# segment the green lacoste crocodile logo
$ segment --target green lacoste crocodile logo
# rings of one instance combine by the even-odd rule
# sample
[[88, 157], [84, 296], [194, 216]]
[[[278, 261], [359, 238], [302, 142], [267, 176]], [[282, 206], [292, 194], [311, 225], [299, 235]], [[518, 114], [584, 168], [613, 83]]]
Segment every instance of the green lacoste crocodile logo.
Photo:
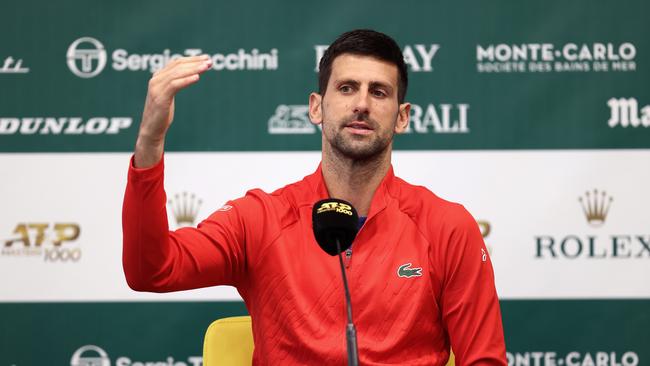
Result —
[[418, 277], [422, 276], [422, 268], [411, 268], [409, 267], [413, 264], [411, 263], [408, 263], [404, 264], [399, 267], [397, 272], [399, 277], [404, 277], [408, 278], [413, 277]]

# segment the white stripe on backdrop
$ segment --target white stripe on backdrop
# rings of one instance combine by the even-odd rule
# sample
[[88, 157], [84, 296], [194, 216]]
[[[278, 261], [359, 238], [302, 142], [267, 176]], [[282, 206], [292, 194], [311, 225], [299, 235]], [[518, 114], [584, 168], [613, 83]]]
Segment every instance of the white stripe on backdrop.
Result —
[[[650, 245], [650, 191], [646, 188], [650, 178], [650, 150], [571, 150], [513, 151], [394, 152], [395, 173], [409, 182], [426, 186], [443, 198], [463, 203], [477, 219], [488, 223], [491, 229], [486, 238], [495, 267], [498, 290], [501, 298], [646, 298], [650, 296], [650, 249], [643, 244]], [[0, 185], [0, 236], [3, 253], [0, 257], [0, 301], [84, 301], [240, 299], [233, 288], [220, 287], [164, 295], [135, 293], [126, 286], [121, 269], [121, 206], [129, 158], [127, 153], [67, 154], [0, 154], [0, 171], [5, 173]], [[229, 199], [243, 195], [247, 189], [258, 187], [270, 191], [301, 178], [315, 169], [320, 159], [320, 152], [219, 153], [167, 153], [166, 185], [169, 198], [186, 191], [201, 200], [196, 221], [205, 217]], [[604, 224], [596, 228], [588, 223], [578, 199], [592, 189], [604, 190], [610, 207]], [[80, 228], [80, 236], [61, 245], [79, 260], [63, 262], [53, 250], [57, 224], [73, 224]], [[4, 247], [6, 240], [20, 238], [22, 234], [14, 232], [21, 224], [26, 231], [34, 254], [26, 256], [23, 242], [14, 242], [10, 248]], [[44, 236], [39, 250], [35, 245], [39, 229]], [[64, 237], [75, 230], [68, 227], [61, 229]]]

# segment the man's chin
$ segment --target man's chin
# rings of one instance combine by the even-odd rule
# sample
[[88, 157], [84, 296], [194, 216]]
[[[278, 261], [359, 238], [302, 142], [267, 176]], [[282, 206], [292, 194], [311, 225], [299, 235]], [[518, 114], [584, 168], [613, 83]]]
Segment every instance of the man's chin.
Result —
[[381, 155], [385, 151], [387, 147], [385, 146], [369, 145], [371, 146], [355, 146], [346, 145], [342, 146], [334, 147], [339, 153], [348, 158], [354, 160], [370, 160]]

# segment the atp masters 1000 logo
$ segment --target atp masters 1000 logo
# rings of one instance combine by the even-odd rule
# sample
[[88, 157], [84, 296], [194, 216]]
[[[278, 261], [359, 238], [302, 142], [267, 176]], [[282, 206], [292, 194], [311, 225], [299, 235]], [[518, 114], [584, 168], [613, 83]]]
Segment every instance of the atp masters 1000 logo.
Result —
[[68, 223], [57, 222], [53, 223], [43, 222], [19, 222], [15, 227], [8, 239], [4, 240], [0, 255], [8, 257], [42, 257], [45, 262], [77, 262], [81, 259], [82, 253], [81, 249], [75, 245], [81, 233], [80, 224], [67, 222]]
[[318, 214], [326, 212], [334, 211], [338, 213], [342, 213], [351, 216], [353, 215], [352, 208], [351, 206], [344, 203], [338, 202], [323, 202], [317, 210]]

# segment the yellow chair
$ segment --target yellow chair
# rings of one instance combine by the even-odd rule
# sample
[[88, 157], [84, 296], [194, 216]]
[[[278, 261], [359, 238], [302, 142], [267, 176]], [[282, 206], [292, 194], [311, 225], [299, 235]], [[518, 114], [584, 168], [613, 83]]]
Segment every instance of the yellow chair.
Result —
[[253, 342], [251, 320], [251, 316], [238, 316], [219, 319], [211, 323], [206, 332], [204, 340], [203, 351], [203, 366], [230, 366], [251, 365], [254, 345]]
[[[219, 319], [211, 323], [206, 332], [204, 340], [203, 351], [203, 366], [231, 366], [251, 365], [254, 345], [252, 335], [251, 316], [238, 316]], [[451, 351], [449, 361], [445, 366], [454, 366], [454, 355]]]
[[446, 365], [447, 366], [455, 366], [455, 357], [453, 351], [450, 350], [450, 354], [449, 359]]

